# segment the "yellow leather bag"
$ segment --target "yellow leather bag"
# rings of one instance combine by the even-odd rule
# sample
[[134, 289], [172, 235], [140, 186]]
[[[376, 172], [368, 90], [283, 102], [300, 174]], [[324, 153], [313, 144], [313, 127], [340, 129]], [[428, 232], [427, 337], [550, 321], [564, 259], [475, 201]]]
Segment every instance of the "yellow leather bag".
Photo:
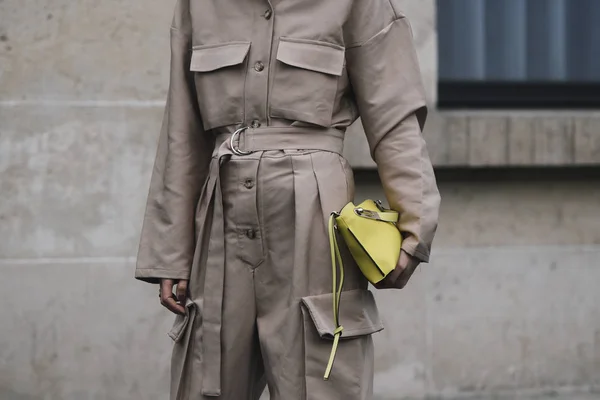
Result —
[[[402, 241], [400, 232], [397, 227], [398, 215], [396, 211], [385, 209], [380, 201], [367, 200], [357, 206], [350, 202], [339, 212], [332, 212], [329, 221], [329, 237], [331, 252], [333, 283], [333, 313], [336, 329], [334, 333], [334, 340], [328, 364], [325, 372], [324, 379], [329, 379], [337, 348], [343, 329], [339, 320], [339, 305], [342, 293], [344, 274], [343, 264], [336, 236], [336, 230], [346, 244], [351, 254], [364, 276], [373, 284], [378, 283], [394, 270], [399, 259]], [[339, 269], [339, 280], [337, 270], [336, 265]]]

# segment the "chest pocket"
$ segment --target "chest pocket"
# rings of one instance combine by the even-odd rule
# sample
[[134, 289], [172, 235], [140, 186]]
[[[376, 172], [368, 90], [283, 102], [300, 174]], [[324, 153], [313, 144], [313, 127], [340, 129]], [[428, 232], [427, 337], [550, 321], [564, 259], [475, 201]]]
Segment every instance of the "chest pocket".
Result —
[[288, 38], [283, 37], [279, 40], [276, 68], [270, 100], [270, 117], [302, 121], [324, 126], [330, 126], [339, 78], [342, 74], [344, 66], [345, 54], [344, 47], [320, 41]]
[[198, 103], [204, 126], [206, 130], [221, 126], [241, 123], [243, 119], [244, 102], [244, 85], [247, 66], [246, 58], [250, 48], [250, 42], [230, 42], [221, 44], [197, 46], [193, 48], [190, 66], [190, 70], [194, 72], [194, 78], [198, 99]]

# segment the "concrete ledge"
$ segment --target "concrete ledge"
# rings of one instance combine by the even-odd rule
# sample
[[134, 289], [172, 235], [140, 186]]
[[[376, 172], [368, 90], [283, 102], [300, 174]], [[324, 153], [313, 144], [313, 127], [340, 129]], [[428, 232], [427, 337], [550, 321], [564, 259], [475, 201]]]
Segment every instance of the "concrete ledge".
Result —
[[[513, 167], [536, 166], [600, 166], [600, 112], [552, 112], [548, 111], [530, 112], [510, 111], [488, 112], [446, 112], [432, 111], [424, 134], [433, 164], [437, 167]], [[350, 129], [345, 151], [347, 157], [355, 168], [373, 169], [375, 165], [370, 157], [362, 126], [358, 122]]]

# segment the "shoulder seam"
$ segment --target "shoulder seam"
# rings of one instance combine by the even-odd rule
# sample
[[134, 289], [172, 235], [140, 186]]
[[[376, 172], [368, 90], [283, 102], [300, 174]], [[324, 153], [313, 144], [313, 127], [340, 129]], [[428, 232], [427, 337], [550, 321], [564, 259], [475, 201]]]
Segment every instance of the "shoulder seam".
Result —
[[[395, 22], [400, 20], [407, 19], [405, 15], [396, 9], [393, 4], [392, 0], [387, 0], [387, 4], [388, 3], [392, 12], [393, 18], [390, 16], [391, 20], [390, 23], [374, 34], [370, 37], [365, 40], [350, 43], [345, 46], [346, 50], [352, 49], [353, 48], [360, 47], [369, 42], [375, 37], [380, 34]], [[386, 0], [382, 3], [385, 4]]]
[[346, 50], [350, 50], [354, 48], [361, 47], [367, 44], [387, 30], [389, 30], [392, 25], [397, 21], [400, 19], [395, 19], [392, 21], [387, 25], [379, 31], [367, 39], [363, 41], [350, 44], [350, 45], [346, 46]]
[[396, 20], [406, 18], [406, 15], [403, 13], [398, 9], [397, 9], [392, 0], [388, 0], [388, 1], [393, 12]]
[[398, 13], [395, 8], [391, 0], [388, 0], [388, 1], [390, 5], [390, 7], [391, 7], [396, 19], [400, 18]]

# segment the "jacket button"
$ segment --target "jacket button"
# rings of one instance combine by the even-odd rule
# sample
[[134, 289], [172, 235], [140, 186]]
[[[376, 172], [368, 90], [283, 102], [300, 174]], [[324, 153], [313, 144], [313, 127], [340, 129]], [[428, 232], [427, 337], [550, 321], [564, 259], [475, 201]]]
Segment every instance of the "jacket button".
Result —
[[257, 72], [260, 72], [264, 70], [264, 64], [260, 61], [259, 61], [255, 63], [254, 68]]
[[256, 237], [256, 231], [253, 229], [250, 229], [246, 230], [246, 236], [250, 239], [255, 239]]
[[263, 15], [266, 20], [269, 20], [270, 19], [272, 15], [272, 11], [271, 9], [267, 9], [264, 14], [265, 15]]
[[244, 181], [244, 186], [248, 189], [250, 189], [254, 187], [254, 181], [251, 179], [249, 178]]
[[253, 120], [251, 123], [251, 127], [254, 128], [258, 128], [262, 125], [261, 124], [258, 120]]

